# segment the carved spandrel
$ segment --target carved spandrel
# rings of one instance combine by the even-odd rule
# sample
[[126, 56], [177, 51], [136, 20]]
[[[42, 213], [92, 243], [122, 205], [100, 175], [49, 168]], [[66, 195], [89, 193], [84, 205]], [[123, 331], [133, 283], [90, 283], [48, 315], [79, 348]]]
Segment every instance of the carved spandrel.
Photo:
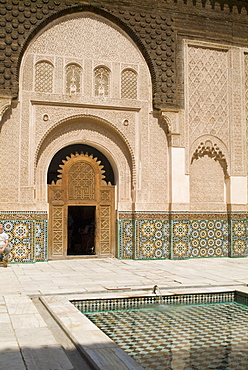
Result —
[[63, 187], [56, 185], [49, 185], [49, 189], [48, 194], [49, 202], [54, 201], [63, 201], [64, 197], [64, 191]]

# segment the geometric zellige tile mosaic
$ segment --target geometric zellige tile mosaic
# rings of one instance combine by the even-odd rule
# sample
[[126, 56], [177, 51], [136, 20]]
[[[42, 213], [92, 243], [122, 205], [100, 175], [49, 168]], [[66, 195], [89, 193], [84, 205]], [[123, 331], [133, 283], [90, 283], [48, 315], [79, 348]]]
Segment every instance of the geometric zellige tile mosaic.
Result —
[[248, 255], [248, 223], [247, 219], [230, 221], [226, 218], [220, 218], [216, 219], [212, 218], [201, 219], [193, 218], [191, 214], [189, 219], [173, 219], [169, 221], [168, 219], [141, 219], [141, 217], [137, 220], [119, 220], [119, 235], [118, 244], [119, 258], [128, 259], [182, 259], [193, 258], [216, 257], [240, 257]]
[[248, 307], [239, 305], [235, 303], [226, 303], [203, 306], [169, 307], [146, 310], [120, 311], [86, 314], [86, 316], [139, 364], [145, 369], [152, 370], [205, 369], [229, 369], [236, 370], [247, 369], [248, 359], [248, 342], [247, 338], [248, 328]]
[[165, 220], [136, 220], [136, 244], [135, 257], [138, 259], [161, 259], [170, 257], [170, 244], [169, 246], [170, 231], [169, 222]]
[[9, 262], [28, 262], [43, 261], [47, 260], [47, 220], [5, 220], [0, 222], [2, 222], [4, 226], [4, 231], [8, 234], [9, 238], [9, 243], [11, 250], [9, 257]]
[[243, 256], [248, 254], [248, 221], [246, 220], [232, 220], [231, 223], [231, 243], [233, 247], [232, 248], [232, 256], [238, 257], [239, 256]]

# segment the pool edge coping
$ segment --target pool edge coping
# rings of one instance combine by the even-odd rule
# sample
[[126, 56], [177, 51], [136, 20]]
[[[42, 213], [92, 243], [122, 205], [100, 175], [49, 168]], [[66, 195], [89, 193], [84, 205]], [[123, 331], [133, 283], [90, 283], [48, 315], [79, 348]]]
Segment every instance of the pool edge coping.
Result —
[[[145, 292], [141, 290], [129, 291], [108, 292], [104, 291], [92, 293], [80, 293], [52, 295], [40, 295], [39, 298], [48, 311], [77, 348], [97, 370], [108, 370], [112, 369], [113, 362], [118, 365], [118, 370], [142, 370], [143, 368], [135, 362], [136, 361], [124, 351], [94, 324], [69, 301], [73, 300], [102, 299], [126, 298], [144, 296]], [[211, 287], [211, 286], [195, 289], [191, 287], [187, 289], [177, 291], [177, 289], [166, 289], [160, 288], [162, 295], [168, 295], [206, 293], [211, 293], [232, 292], [237, 291], [243, 293], [248, 294], [248, 287], [237, 284], [237, 286], [232, 285], [228, 286]], [[152, 293], [145, 296], [155, 296]]]

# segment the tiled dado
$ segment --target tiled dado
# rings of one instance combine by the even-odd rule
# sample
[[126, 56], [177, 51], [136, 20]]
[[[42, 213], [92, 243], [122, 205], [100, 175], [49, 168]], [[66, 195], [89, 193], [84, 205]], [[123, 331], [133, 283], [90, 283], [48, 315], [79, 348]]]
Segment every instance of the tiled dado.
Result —
[[233, 218], [230, 222], [231, 232], [231, 241], [230, 243], [232, 247], [231, 250], [231, 256], [233, 257], [244, 256], [248, 255], [248, 220], [233, 220]]
[[6, 212], [0, 212], [0, 220], [4, 226], [4, 230], [9, 236], [9, 244], [12, 248], [11, 250], [9, 262], [30, 262], [43, 261], [47, 260], [47, 213], [37, 212]]
[[[248, 256], [248, 214], [217, 214], [175, 213], [171, 214], [151, 213], [120, 213], [118, 223], [118, 257], [122, 259], [182, 259], [198, 257], [219, 257], [224, 256], [239, 257]], [[12, 248], [10, 256], [10, 262], [31, 262], [47, 260], [47, 228], [48, 224], [46, 212], [12, 212], [6, 211], [0, 213], [0, 220], [4, 225], [4, 229], [9, 235], [9, 243]]]
[[163, 218], [163, 215], [159, 215], [162, 217], [153, 218], [154, 214], [145, 214], [144, 219], [140, 218], [141, 214], [136, 214], [134, 219], [123, 219], [119, 220], [118, 230], [119, 240], [118, 239], [119, 247], [118, 249], [119, 253], [119, 258], [135, 259], [166, 259], [170, 258], [170, 224], [168, 219]]
[[126, 214], [120, 215], [119, 224], [119, 258], [128, 259], [179, 259], [199, 257], [239, 257], [248, 255], [248, 224], [247, 215], [207, 214], [180, 213], [174, 214], [164, 214], [147, 213], [145, 214], [135, 214], [132, 218]]

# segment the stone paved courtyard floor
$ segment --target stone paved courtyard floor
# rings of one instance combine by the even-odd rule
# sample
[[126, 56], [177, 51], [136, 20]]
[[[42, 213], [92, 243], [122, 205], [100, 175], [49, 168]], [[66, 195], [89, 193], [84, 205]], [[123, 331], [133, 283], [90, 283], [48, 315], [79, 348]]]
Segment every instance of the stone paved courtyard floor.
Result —
[[[67, 352], [62, 347], [55, 330], [51, 330], [51, 326], [38, 309], [36, 303], [37, 296], [57, 319], [61, 325], [71, 332], [76, 344], [91, 346], [92, 357], [101, 362], [108, 357], [108, 362], [102, 364], [102, 369], [141, 369], [132, 363], [110, 343], [102, 343], [107, 340], [100, 335], [96, 344], [93, 325], [83, 321], [83, 315], [73, 311], [77, 309], [69, 303], [69, 299], [79, 298], [128, 296], [145, 294], [151, 296], [153, 286], [157, 284], [163, 294], [169, 294], [193, 292], [208, 292], [238, 290], [248, 293], [248, 258], [223, 258], [180, 260], [167, 260], [141, 261], [109, 259], [74, 259], [59, 261], [40, 262], [33, 264], [11, 264], [6, 268], [0, 267], [0, 325], [0, 369], [7, 370], [49, 370], [90, 369], [87, 364], [80, 364], [80, 360], [76, 359], [74, 363], [68, 355], [70, 348], [69, 343]], [[85, 332], [81, 331], [84, 324]]]

